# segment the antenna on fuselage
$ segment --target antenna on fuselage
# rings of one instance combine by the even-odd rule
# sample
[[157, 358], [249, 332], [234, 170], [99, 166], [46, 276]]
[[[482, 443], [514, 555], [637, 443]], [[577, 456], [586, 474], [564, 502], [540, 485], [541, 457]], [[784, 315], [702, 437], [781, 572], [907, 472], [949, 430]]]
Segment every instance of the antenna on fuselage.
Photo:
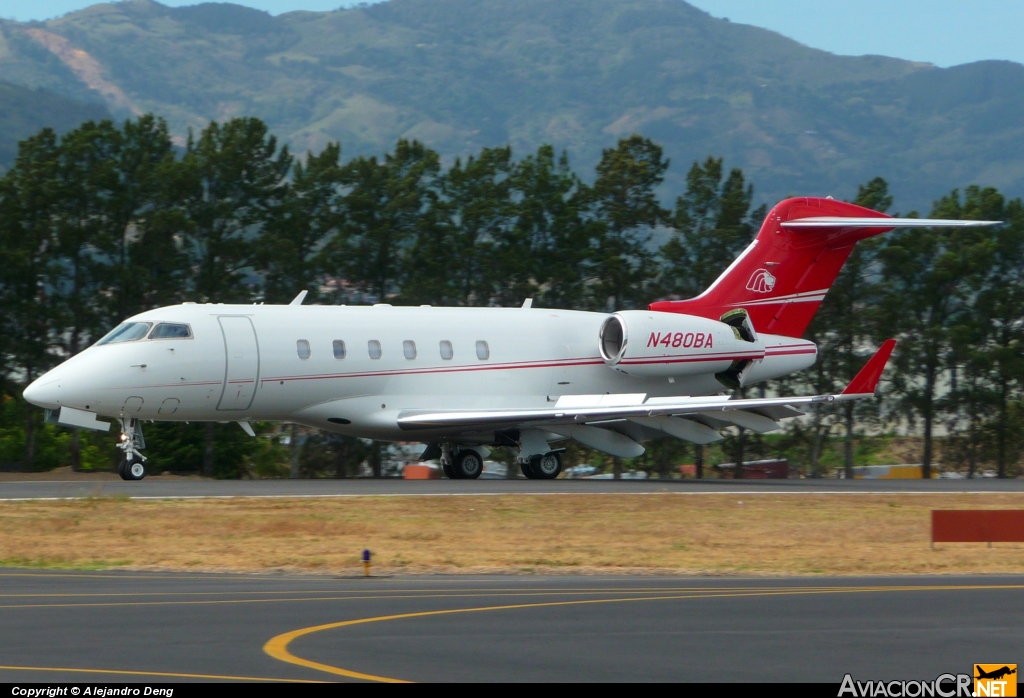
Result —
[[308, 293], [308, 290], [303, 290], [288, 304], [291, 306], [298, 306], [302, 304], [304, 300]]

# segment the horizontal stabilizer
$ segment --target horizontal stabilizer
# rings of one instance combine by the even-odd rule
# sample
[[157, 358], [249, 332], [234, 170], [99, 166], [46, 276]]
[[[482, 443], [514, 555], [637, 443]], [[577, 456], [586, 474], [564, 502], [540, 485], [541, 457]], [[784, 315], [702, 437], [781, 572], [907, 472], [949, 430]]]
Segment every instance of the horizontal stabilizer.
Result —
[[974, 227], [1000, 225], [1002, 221], [986, 221], [880, 217], [859, 218], [853, 217], [808, 217], [781, 222], [781, 227], [789, 229], [816, 228], [867, 228], [926, 227]]

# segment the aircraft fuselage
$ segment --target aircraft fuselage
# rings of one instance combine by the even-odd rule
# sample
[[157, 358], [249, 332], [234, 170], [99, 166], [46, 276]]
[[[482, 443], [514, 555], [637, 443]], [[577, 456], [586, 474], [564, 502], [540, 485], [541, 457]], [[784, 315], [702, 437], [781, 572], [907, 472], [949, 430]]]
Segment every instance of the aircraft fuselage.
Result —
[[[627, 339], [630, 353], [616, 366], [601, 355], [599, 334], [610, 314], [533, 308], [475, 308], [186, 304], [147, 311], [125, 322], [150, 324], [138, 339], [92, 346], [39, 379], [25, 395], [31, 402], [54, 409], [68, 407], [110, 418], [168, 421], [289, 421], [344, 434], [384, 440], [422, 440], [445, 435], [437, 430], [406, 433], [396, 425], [399, 413], [409, 410], [523, 408], [544, 407], [564, 395], [643, 393], [652, 397], [712, 395], [727, 389], [714, 377], [742, 357], [754, 360], [743, 380], [747, 385], [812, 366], [816, 355], [815, 344], [800, 339], [762, 334], [753, 342], [739, 340], [732, 327], [706, 318], [650, 311], [620, 312], [644, 331]], [[158, 339], [148, 337], [161, 322], [188, 326], [190, 336]], [[638, 375], [656, 363], [659, 375]]]

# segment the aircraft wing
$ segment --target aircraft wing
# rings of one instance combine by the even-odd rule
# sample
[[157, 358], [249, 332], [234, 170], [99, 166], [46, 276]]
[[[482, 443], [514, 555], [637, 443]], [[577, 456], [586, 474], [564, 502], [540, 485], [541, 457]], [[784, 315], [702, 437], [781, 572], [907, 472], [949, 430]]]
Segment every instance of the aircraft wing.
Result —
[[595, 395], [562, 396], [552, 407], [536, 409], [508, 409], [429, 412], [409, 410], [398, 414], [398, 425], [405, 430], [449, 428], [551, 427], [581, 425], [599, 427], [626, 420], [663, 431], [678, 438], [704, 443], [720, 439], [714, 429], [730, 425], [740, 426], [759, 432], [766, 432], [779, 428], [776, 420], [801, 414], [795, 407], [873, 397], [875, 388], [896, 342], [891, 339], [886, 341], [842, 393], [830, 395], [741, 399], [731, 399], [721, 396], [650, 398], [643, 394]]

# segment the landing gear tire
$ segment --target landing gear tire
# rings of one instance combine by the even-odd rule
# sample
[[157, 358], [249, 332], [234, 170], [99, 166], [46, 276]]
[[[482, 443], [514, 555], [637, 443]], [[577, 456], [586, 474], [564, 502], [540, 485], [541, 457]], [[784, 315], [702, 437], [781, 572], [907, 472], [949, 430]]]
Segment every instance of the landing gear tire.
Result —
[[562, 469], [562, 461], [560, 453], [556, 452], [550, 452], [542, 456], [536, 456], [532, 458], [530, 467], [533, 472], [536, 479], [555, 479], [560, 473]]
[[536, 479], [533, 468], [533, 461], [538, 457], [530, 458], [530, 461], [523, 461], [519, 463], [522, 472], [524, 476], [528, 479]]
[[458, 479], [474, 479], [478, 478], [482, 472], [483, 460], [479, 453], [473, 450], [465, 450], [460, 452], [456, 455], [452, 469]]
[[141, 480], [145, 477], [146, 473], [144, 463], [138, 460], [134, 460], [129, 462], [126, 468], [130, 480], [136, 481]]
[[445, 476], [449, 479], [457, 479], [457, 475], [456, 475], [452, 466], [449, 462], [442, 460], [441, 462], [442, 470]]
[[134, 481], [142, 480], [146, 474], [144, 465], [140, 460], [134, 459], [121, 461], [118, 467], [118, 473], [123, 480]]

